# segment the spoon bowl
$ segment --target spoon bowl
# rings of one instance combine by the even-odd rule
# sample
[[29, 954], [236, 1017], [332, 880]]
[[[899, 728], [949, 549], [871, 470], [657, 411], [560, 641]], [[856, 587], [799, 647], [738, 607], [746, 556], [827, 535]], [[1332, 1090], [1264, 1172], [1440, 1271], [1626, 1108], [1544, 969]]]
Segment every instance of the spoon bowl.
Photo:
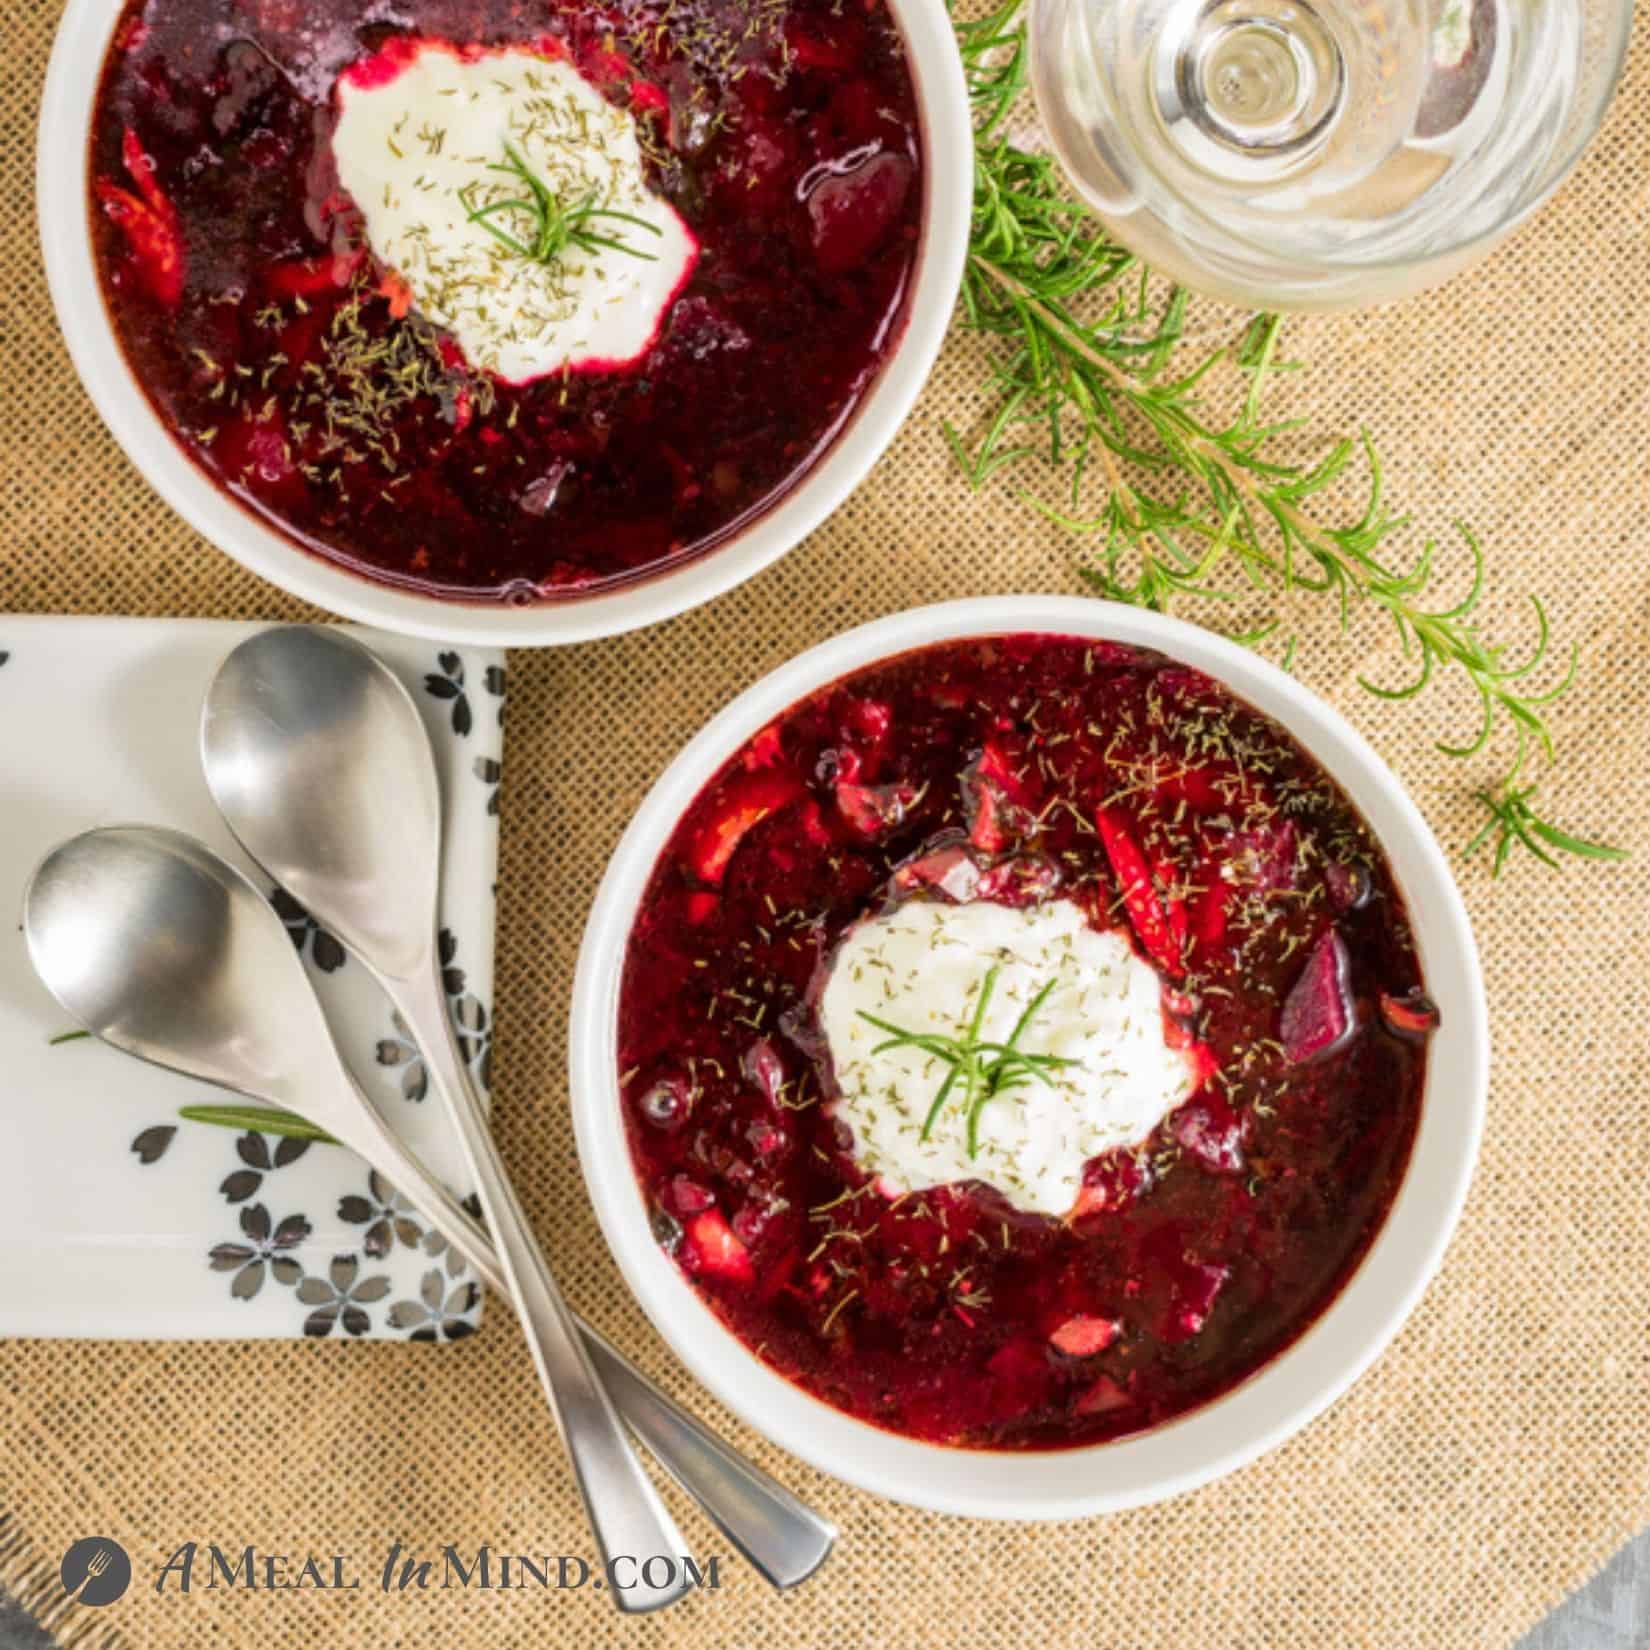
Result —
[[130, 825], [87, 832], [56, 847], [36, 869], [24, 895], [24, 930], [33, 967], [79, 1024], [125, 1052], [249, 1096], [288, 1106], [301, 1083], [309, 1092], [304, 1111], [332, 1132], [350, 1132], [349, 1121], [325, 1105], [326, 1084], [304, 1083], [314, 1068], [298, 1069], [310, 1050], [330, 1049], [330, 1034], [280, 918], [245, 878], [182, 832]]
[[342, 943], [394, 978], [411, 978], [425, 958], [435, 926], [442, 822], [439, 783], [422, 720], [403, 684], [367, 648], [335, 630], [286, 625], [258, 633], [231, 652], [209, 689], [201, 726], [201, 753], [209, 787], [229, 826], [256, 860], [308, 911], [326, 910], [326, 924]]

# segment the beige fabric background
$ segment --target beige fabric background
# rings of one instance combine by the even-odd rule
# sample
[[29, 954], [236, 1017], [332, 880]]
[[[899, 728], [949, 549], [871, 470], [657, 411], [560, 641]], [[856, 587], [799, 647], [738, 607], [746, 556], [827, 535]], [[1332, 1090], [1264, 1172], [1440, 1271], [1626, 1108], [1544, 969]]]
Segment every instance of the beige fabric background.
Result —
[[[1631, 867], [1528, 868], [1494, 886], [1477, 866], [1461, 873], [1483, 948], [1494, 1016], [1495, 1070], [1486, 1147], [1464, 1222], [1439, 1279], [1387, 1357], [1325, 1418], [1258, 1465], [1167, 1507], [1058, 1528], [960, 1523], [881, 1504], [776, 1456], [697, 1393], [686, 1394], [843, 1525], [838, 1555], [802, 1592], [780, 1599], [735, 1562], [722, 1589], [653, 1621], [623, 1622], [599, 1594], [133, 1594], [78, 1624], [133, 1647], [305, 1650], [432, 1644], [475, 1650], [585, 1646], [928, 1645], [1153, 1650], [1505, 1647], [1650, 1517], [1650, 1018], [1642, 1000], [1649, 970], [1650, 486], [1650, 56], [1642, 31], [1611, 121], [1570, 186], [1506, 248], [1449, 289], [1383, 312], [1296, 324], [1286, 336], [1313, 368], [1290, 392], [1322, 427], [1370, 426], [1387, 456], [1392, 494], [1435, 528], [1462, 512], [1492, 547], [1495, 622], [1521, 638], [1520, 590], [1546, 594], [1560, 633], [1586, 644], [1581, 684], [1555, 715], [1566, 759], [1549, 790], [1563, 818], [1637, 849]], [[56, 1559], [73, 1537], [102, 1532], [124, 1541], [144, 1571], [185, 1538], [357, 1555], [364, 1567], [391, 1540], [575, 1553], [589, 1547], [528, 1362], [507, 1313], [494, 1311], [478, 1339], [458, 1347], [0, 1344], [0, 1579], [56, 1597]], [[955, 340], [927, 397], [872, 479], [830, 525], [770, 572], [700, 612], [636, 637], [513, 659], [504, 809], [496, 1082], [502, 1143], [575, 1301], [678, 1392], [686, 1383], [621, 1287], [594, 1225], [576, 1168], [564, 1088], [564, 1007], [588, 898], [628, 814], [668, 755], [738, 687], [829, 632], [915, 602], [968, 593], [1072, 588], [1071, 545], [1000, 496], [971, 497], [943, 455], [937, 422], [972, 410], [980, 356]], [[55, 335], [32, 234], [32, 125], [56, 4], [21, 0], [1, 24], [0, 155], [6, 234], [0, 248], [0, 610], [293, 617], [298, 607], [195, 538], [159, 502], [102, 431]], [[1365, 629], [1351, 645], [1308, 648], [1300, 671], [1370, 733], [1446, 840], [1459, 842], [1470, 820], [1466, 774], [1430, 748], [1460, 698], [1387, 709], [1351, 683], [1372, 656], [1394, 663], [1386, 635]], [[689, 1515], [693, 1544], [714, 1552], [721, 1542]]]

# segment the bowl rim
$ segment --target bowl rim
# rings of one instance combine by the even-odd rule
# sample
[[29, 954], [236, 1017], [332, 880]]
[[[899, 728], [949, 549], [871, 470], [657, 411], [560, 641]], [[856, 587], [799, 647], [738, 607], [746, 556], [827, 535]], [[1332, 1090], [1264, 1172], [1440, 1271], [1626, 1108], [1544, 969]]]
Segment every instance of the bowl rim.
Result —
[[887, 0], [908, 52], [922, 130], [924, 197], [921, 238], [901, 334], [870, 388], [819, 456], [778, 499], [721, 543], [684, 562], [609, 590], [522, 607], [453, 601], [374, 581], [302, 548], [219, 487], [185, 454], [140, 387], [118, 342], [97, 276], [90, 233], [89, 132], [102, 67], [121, 9], [107, 0], [68, 0], [55, 36], [36, 131], [37, 224], [53, 306], [78, 377], [103, 421], [138, 472], [189, 525], [230, 558], [294, 596], [355, 622], [440, 641], [491, 646], [541, 646], [577, 643], [659, 622], [712, 599], [771, 565], [821, 525], [859, 486], [907, 418], [940, 353], [960, 286], [972, 212], [972, 128], [961, 60], [944, 8], [925, 0]]
[[[897, 613], [831, 638], [786, 662], [740, 694], [688, 741], [641, 802], [610, 860], [589, 915], [577, 965], [569, 1025], [571, 1104], [580, 1164], [603, 1233], [627, 1283], [659, 1333], [696, 1378], [741, 1419], [815, 1468], [879, 1496], [959, 1516], [1042, 1521], [1116, 1511], [1185, 1493], [1243, 1466], [1288, 1439], [1342, 1395], [1392, 1341], [1440, 1264], [1466, 1198], [1483, 1129], [1490, 1039], [1482, 977], [1469, 919], [1445, 857], [1418, 809], [1368, 742], [1330, 705], [1275, 666], [1231, 641], [1177, 619], [1078, 595], [968, 598]], [[1045, 1452], [996, 1452], [932, 1445], [874, 1427], [811, 1396], [756, 1359], [710, 1309], [652, 1238], [621, 1115], [614, 1046], [623, 955], [640, 897], [667, 837], [700, 789], [744, 741], [806, 695], [870, 663], [939, 642], [1014, 633], [1066, 635], [1146, 646], [1208, 673], [1281, 724], [1331, 773], [1369, 822], [1390, 861], [1409, 908], [1429, 990], [1440, 1005], [1417, 1136], [1400, 1187], [1381, 1229], [1334, 1301], [1291, 1345], [1228, 1393], [1151, 1431], [1094, 1446]]]

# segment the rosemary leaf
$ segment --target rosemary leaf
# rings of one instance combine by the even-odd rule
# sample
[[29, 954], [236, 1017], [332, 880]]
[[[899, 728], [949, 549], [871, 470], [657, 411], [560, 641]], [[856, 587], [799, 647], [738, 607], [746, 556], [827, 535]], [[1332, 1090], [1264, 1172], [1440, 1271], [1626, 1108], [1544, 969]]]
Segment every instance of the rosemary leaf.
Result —
[[982, 979], [963, 1036], [911, 1031], [861, 1009], [859, 1017], [890, 1036], [871, 1050], [876, 1055], [897, 1047], [915, 1048], [950, 1067], [931, 1103], [920, 1132], [920, 1140], [928, 1140], [956, 1083], [961, 1080], [964, 1087], [962, 1108], [968, 1157], [977, 1156], [980, 1118], [987, 1103], [1005, 1091], [1034, 1080], [1054, 1087], [1050, 1072], [1075, 1064], [1074, 1060], [1050, 1054], [1027, 1053], [1017, 1048], [1020, 1040], [1057, 985], [1056, 979], [1047, 980], [1021, 1013], [1006, 1043], [982, 1040], [980, 1034], [1002, 965], [993, 963]]
[[[600, 220], [631, 225], [656, 236], [662, 233], [656, 224], [626, 212], [598, 207], [595, 191], [573, 206], [564, 205], [549, 184], [536, 174], [518, 148], [506, 139], [504, 144], [505, 162], [495, 164], [488, 169], [508, 174], [528, 190], [526, 197], [497, 198], [478, 204], [473, 191], [463, 196], [469, 220], [520, 257], [543, 264], [554, 263], [572, 247], [589, 253], [605, 247], [645, 261], [657, 261], [656, 255], [642, 251], [620, 239], [599, 234], [589, 226]], [[507, 211], [529, 225], [530, 240], [526, 242], [491, 221], [493, 216]]]
[[179, 1108], [179, 1116], [186, 1120], [244, 1131], [252, 1131], [323, 1143], [336, 1144], [334, 1137], [317, 1126], [286, 1111], [249, 1105], [224, 1104], [220, 1105], [192, 1105]]

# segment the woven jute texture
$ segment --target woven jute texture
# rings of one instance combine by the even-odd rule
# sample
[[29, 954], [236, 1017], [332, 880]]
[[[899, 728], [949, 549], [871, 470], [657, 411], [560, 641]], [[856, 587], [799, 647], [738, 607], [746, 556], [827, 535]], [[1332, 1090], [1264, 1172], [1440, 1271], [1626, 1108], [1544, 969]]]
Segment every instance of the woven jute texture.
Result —
[[[947, 459], [939, 423], [977, 416], [983, 356], [955, 338], [926, 397], [874, 475], [828, 526], [764, 576], [693, 615], [617, 641], [512, 658], [503, 822], [495, 1111], [504, 1151], [574, 1300], [662, 1380], [839, 1521], [843, 1540], [827, 1569], [794, 1596], [776, 1597], [737, 1560], [722, 1565], [722, 1586], [657, 1619], [624, 1620], [594, 1591], [379, 1593], [375, 1574], [387, 1544], [586, 1554], [591, 1545], [523, 1346], [505, 1311], [459, 1347], [10, 1343], [0, 1347], [0, 1579], [61, 1604], [55, 1564], [73, 1538], [112, 1535], [133, 1553], [139, 1585], [111, 1609], [63, 1608], [58, 1623], [136, 1647], [331, 1650], [425, 1644], [469, 1650], [786, 1644], [1148, 1650], [1500, 1650], [1650, 1518], [1650, 1018], [1641, 999], [1650, 969], [1650, 759], [1650, 257], [1650, 55], [1642, 31], [1612, 117], [1575, 178], [1508, 246], [1447, 289], [1389, 310], [1292, 325], [1289, 353], [1311, 364], [1284, 396], [1318, 428], [1370, 428], [1385, 454], [1390, 494], [1429, 528], [1470, 517], [1492, 556], [1486, 622], [1519, 640], [1533, 629], [1519, 593], [1545, 594], [1557, 632], [1584, 644], [1580, 682], [1553, 717], [1564, 760], [1544, 794], [1560, 818], [1637, 850], [1630, 867], [1524, 868], [1496, 885], [1474, 864], [1460, 873], [1484, 954], [1494, 1025], [1494, 1077], [1485, 1150], [1463, 1222], [1438, 1279], [1389, 1353], [1328, 1415], [1257, 1465], [1181, 1501], [1128, 1515], [1043, 1529], [960, 1522], [883, 1504], [784, 1459], [688, 1384], [625, 1291], [594, 1224], [575, 1163], [564, 1074], [565, 1004], [589, 898], [630, 812], [668, 756], [740, 687], [830, 632], [917, 603], [962, 594], [1075, 588], [1072, 542], [1000, 493], [972, 496]], [[186, 530], [118, 453], [79, 387], [54, 327], [31, 231], [33, 124], [56, 4], [21, 0], [6, 11], [0, 117], [6, 235], [0, 260], [0, 610], [268, 617], [309, 616]], [[1469, 785], [1494, 775], [1440, 756], [1433, 738], [1472, 726], [1471, 702], [1446, 690], [1394, 707], [1362, 694], [1355, 676], [1404, 669], [1387, 632], [1366, 628], [1303, 650], [1298, 670], [1368, 732], [1447, 843], [1470, 829]], [[349, 1594], [151, 1591], [155, 1564], [187, 1539], [353, 1557], [368, 1585]], [[727, 1549], [684, 1505], [696, 1551]]]

